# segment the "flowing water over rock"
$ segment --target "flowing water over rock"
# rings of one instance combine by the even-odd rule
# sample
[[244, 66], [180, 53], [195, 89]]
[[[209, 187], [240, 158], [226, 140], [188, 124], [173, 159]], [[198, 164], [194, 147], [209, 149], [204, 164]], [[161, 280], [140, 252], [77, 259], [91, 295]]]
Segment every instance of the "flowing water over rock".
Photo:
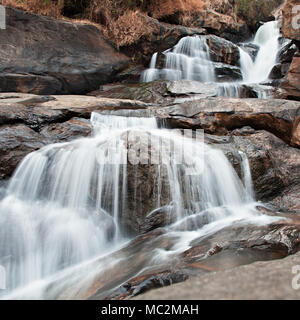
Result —
[[252, 95], [264, 99], [272, 97], [272, 93], [270, 88], [263, 86], [258, 86], [258, 84], [266, 82], [269, 78], [270, 73], [277, 61], [277, 56], [280, 49], [279, 42], [280, 33], [278, 21], [272, 21], [264, 24], [259, 28], [251, 45], [258, 48], [258, 54], [253, 58], [241, 47], [239, 47], [239, 65], [242, 76], [242, 81], [235, 81], [233, 78], [231, 82], [218, 82], [216, 75], [217, 65], [212, 59], [210, 48], [207, 43], [207, 36], [191, 36], [181, 39], [176, 46], [163, 52], [164, 58], [164, 67], [161, 69], [156, 68], [157, 63], [158, 53], [154, 54], [150, 64], [150, 68], [144, 71], [141, 76], [141, 81], [148, 82], [160, 79], [169, 80], [173, 81], [182, 79], [189, 80], [193, 80], [206, 83], [216, 83], [219, 87], [218, 95], [228, 97], [250, 97], [245, 95], [245, 86], [252, 91]]
[[[94, 136], [70, 142], [50, 145], [28, 155], [19, 166], [11, 180], [0, 204], [0, 257], [6, 257], [4, 263], [8, 277], [7, 281], [8, 291], [13, 297], [30, 298], [58, 298], [66, 288], [75, 283], [87, 270], [97, 262], [97, 268], [93, 272], [104, 273], [121, 259], [126, 261], [126, 257], [116, 257], [110, 262], [100, 258], [121, 247], [130, 239], [136, 236], [140, 227], [159, 212], [162, 213], [165, 225], [174, 224], [166, 228], [166, 241], [171, 243], [166, 251], [158, 248], [154, 242], [152, 247], [147, 249], [147, 254], [143, 264], [130, 269], [129, 273], [124, 275], [124, 281], [140, 273], [142, 269], [152, 267], [174, 257], [190, 247], [192, 239], [213, 233], [239, 220], [269, 222], [268, 218], [261, 216], [255, 208], [255, 202], [252, 195], [251, 175], [247, 158], [242, 155], [243, 183], [239, 178], [230, 163], [222, 152], [207, 145], [201, 141], [176, 131], [157, 128], [155, 117], [143, 118], [108, 116], [93, 113], [91, 119], [94, 129]], [[75, 293], [68, 293], [65, 298], [72, 297]], [[137, 260], [140, 253], [140, 249], [135, 254]]]

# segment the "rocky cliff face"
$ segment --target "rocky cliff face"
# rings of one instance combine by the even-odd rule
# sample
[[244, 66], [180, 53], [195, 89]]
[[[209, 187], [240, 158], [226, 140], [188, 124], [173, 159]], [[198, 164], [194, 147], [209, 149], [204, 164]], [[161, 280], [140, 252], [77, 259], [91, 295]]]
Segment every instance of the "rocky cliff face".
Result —
[[[283, 6], [282, 17], [282, 33], [284, 37], [292, 39], [294, 43], [298, 46], [298, 51], [300, 48], [300, 10], [295, 7], [298, 6], [299, 8], [299, 1], [295, 0], [287, 0]], [[286, 91], [287, 98], [293, 99], [300, 100], [300, 58], [299, 53], [294, 56], [292, 63], [289, 68], [288, 73], [281, 87]]]
[[284, 6], [283, 5], [282, 20], [282, 32], [284, 37], [292, 39], [296, 41], [300, 41], [300, 10], [295, 7], [300, 5], [298, 0], [286, 0]]
[[10, 91], [25, 92], [40, 94], [75, 93], [84, 93], [104, 83], [111, 81], [114, 75], [128, 64], [129, 58], [121, 54], [110, 44], [104, 38], [100, 30], [94, 25], [73, 23], [32, 14], [7, 7], [7, 28], [0, 31], [0, 92]]

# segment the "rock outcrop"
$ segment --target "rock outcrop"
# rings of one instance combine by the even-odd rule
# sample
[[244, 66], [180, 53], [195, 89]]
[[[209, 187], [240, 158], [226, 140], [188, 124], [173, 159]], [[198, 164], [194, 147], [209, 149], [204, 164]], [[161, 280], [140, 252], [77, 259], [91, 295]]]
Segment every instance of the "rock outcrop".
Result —
[[285, 79], [282, 84], [281, 87], [284, 91], [284, 96], [289, 99], [296, 100], [300, 100], [300, 54], [294, 56], [293, 60], [290, 66], [287, 74]]
[[39, 94], [84, 93], [97, 89], [100, 84], [112, 81], [115, 74], [127, 66], [129, 62], [129, 58], [119, 52], [105, 40], [100, 30], [93, 25], [64, 21], [36, 15], [12, 8], [6, 8], [7, 20], [6, 29], [0, 31], [0, 92], [9, 92], [13, 91]]
[[84, 96], [40, 96], [32, 94], [12, 93], [0, 93], [0, 180], [9, 178], [20, 161], [29, 153], [51, 143], [71, 141], [76, 138], [87, 136], [91, 133], [91, 127], [88, 120], [92, 112], [98, 110], [115, 110], [119, 109], [126, 110], [145, 110], [148, 105], [142, 102], [136, 101], [99, 98]]
[[257, 130], [265, 130], [270, 132], [277, 136], [287, 143], [299, 148], [298, 141], [300, 103], [295, 101], [264, 99], [242, 99], [220, 98], [208, 97], [208, 98], [185, 102], [180, 104], [158, 109], [156, 112], [157, 116], [163, 119], [171, 128], [179, 128], [202, 129], [207, 133], [212, 134], [223, 135], [235, 129], [241, 128], [245, 126], [249, 126]]
[[286, 0], [284, 6], [283, 5], [282, 20], [282, 33], [285, 38], [289, 38], [296, 41], [296, 42], [300, 42], [300, 21], [299, 10], [295, 7], [299, 6], [299, 1], [297, 0]]

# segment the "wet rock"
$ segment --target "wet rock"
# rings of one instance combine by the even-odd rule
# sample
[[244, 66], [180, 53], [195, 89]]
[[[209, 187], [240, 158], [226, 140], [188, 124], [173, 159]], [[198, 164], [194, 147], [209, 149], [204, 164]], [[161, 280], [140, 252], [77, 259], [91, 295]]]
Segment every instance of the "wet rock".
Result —
[[11, 176], [16, 167], [23, 159], [26, 155], [44, 146], [48, 143], [50, 143], [50, 141], [36, 132], [26, 126], [22, 124], [17, 124], [13, 125], [4, 125], [0, 126], [0, 180], [8, 178]]
[[16, 91], [40, 94], [83, 93], [97, 89], [99, 85], [113, 80], [115, 74], [126, 67], [129, 63], [129, 58], [121, 54], [106, 41], [98, 28], [92, 25], [59, 20], [37, 15], [7, 7], [6, 12], [7, 20], [6, 29], [0, 32], [0, 92]]
[[[165, 263], [163, 259], [157, 264], [152, 260], [147, 260], [155, 254], [157, 248], [167, 252], [177, 242], [172, 233], [158, 229], [136, 238], [124, 248], [106, 258], [106, 265], [110, 261], [118, 261], [118, 256], [121, 261], [117, 262], [106, 272], [100, 272], [93, 277], [93, 281], [85, 275], [78, 288], [78, 282], [69, 288], [60, 298], [67, 296], [79, 299], [128, 299], [154, 288], [165, 286], [173, 283], [185, 281], [186, 279], [197, 275], [202, 277], [211, 272], [228, 270], [238, 266], [250, 264], [256, 261], [264, 261], [282, 258], [295, 253], [299, 250], [299, 219], [290, 216], [290, 220], [282, 220], [266, 225], [238, 222], [207, 236], [196, 238], [190, 243], [190, 248], [182, 252], [170, 256]], [[152, 261], [151, 266], [140, 274], [139, 271], [146, 266], [147, 261]], [[127, 256], [127, 263], [122, 259]], [[95, 264], [92, 269], [97, 269]]]
[[238, 46], [229, 41], [219, 37], [211, 35], [210, 35], [208, 36], [207, 37], [207, 43], [210, 49], [210, 54], [213, 61], [227, 64], [235, 66], [237, 66], [240, 58], [239, 50]]
[[49, 143], [66, 142], [76, 138], [87, 136], [91, 134], [91, 128], [89, 120], [92, 112], [101, 110], [106, 111], [122, 109], [123, 111], [138, 110], [147, 111], [148, 104], [138, 101], [110, 99], [106, 98], [98, 98], [90, 96], [40, 96], [32, 94], [16, 93], [0, 93], [0, 126], [1, 144], [0, 142], [1, 155], [0, 180], [5, 179], [10, 177], [16, 167], [27, 154], [44, 146]]
[[155, 82], [132, 84], [112, 84], [103, 86], [98, 90], [89, 93], [89, 95], [100, 97], [104, 97], [114, 99], [124, 99], [139, 100], [148, 103], [154, 103], [160, 104], [165, 103], [167, 104], [173, 102], [174, 98], [165, 96], [168, 89], [169, 81], [153, 81]]
[[91, 96], [70, 95], [48, 96], [41, 96], [26, 94], [20, 95], [13, 93], [0, 93], [0, 124], [23, 123], [36, 130], [40, 130], [44, 126], [51, 123], [55, 123], [67, 121], [74, 117], [81, 117], [89, 119], [92, 112], [102, 110], [116, 110], [120, 109], [127, 110], [133, 110], [146, 109], [149, 105], [143, 102], [123, 99], [118, 99], [98, 98]]
[[51, 143], [62, 142], [67, 142], [79, 138], [85, 137], [90, 135], [92, 131], [92, 128], [89, 120], [80, 118], [72, 118], [71, 120], [61, 123], [57, 123], [51, 124], [43, 128], [40, 133], [48, 139], [51, 140]]
[[290, 65], [287, 63], [283, 63], [285, 64], [276, 64], [271, 71], [269, 75], [269, 79], [275, 80], [276, 79], [282, 79], [287, 73], [289, 69]]
[[215, 69], [215, 73], [217, 77], [218, 81], [222, 82], [228, 82], [242, 80], [243, 78], [241, 71], [239, 67], [237, 67], [222, 63], [215, 63], [214, 65]]
[[300, 100], [300, 56], [299, 54], [295, 56], [294, 56], [293, 60], [291, 64], [285, 79], [284, 80], [281, 86], [281, 87], [285, 92], [285, 94], [286, 98], [294, 100]]
[[182, 271], [166, 271], [164, 272], [156, 273], [152, 274], [148, 274], [134, 278], [124, 284], [119, 288], [110, 294], [105, 300], [118, 300], [129, 299], [133, 297], [153, 289], [172, 285], [176, 283], [182, 282], [188, 279], [189, 275]]
[[300, 212], [300, 203], [298, 195], [300, 187], [300, 153], [299, 149], [292, 148], [276, 137], [272, 134], [264, 131], [259, 131], [247, 136], [233, 136], [233, 144], [237, 150], [244, 152], [248, 158], [252, 176], [255, 191], [257, 199], [266, 202], [270, 202], [282, 211], [296, 211]]
[[177, 284], [171, 287], [156, 289], [139, 296], [133, 299], [140, 300], [211, 300], [299, 300], [299, 291], [293, 289], [291, 285], [292, 276], [291, 273], [292, 268], [300, 263], [300, 254], [299, 253], [289, 256], [283, 259], [271, 261], [259, 261], [252, 264], [233, 268], [228, 270], [210, 273], [193, 277], [183, 283]]
[[176, 216], [173, 211], [173, 207], [171, 203], [170, 205], [164, 206], [156, 209], [149, 213], [145, 218], [142, 225], [140, 227], [140, 233], [145, 233], [150, 231], [159, 227], [163, 227], [167, 226], [176, 221]]
[[278, 53], [278, 61], [281, 63], [291, 63], [295, 54], [298, 50], [296, 45], [290, 40], [289, 39], [281, 38], [280, 41], [281, 48], [279, 52]]
[[190, 101], [175, 105], [155, 110], [156, 115], [161, 118], [172, 128], [201, 129], [210, 134], [225, 135], [231, 131], [245, 126], [249, 126], [256, 130], [265, 130], [272, 133], [286, 142], [298, 147], [297, 140], [294, 136], [298, 134], [300, 105], [298, 102], [282, 100], [268, 99], [236, 99], [207, 97], [209, 98]]
[[256, 45], [252, 43], [239, 43], [238, 45], [245, 51], [249, 54], [253, 61], [254, 61], [257, 56], [259, 50], [259, 46]]

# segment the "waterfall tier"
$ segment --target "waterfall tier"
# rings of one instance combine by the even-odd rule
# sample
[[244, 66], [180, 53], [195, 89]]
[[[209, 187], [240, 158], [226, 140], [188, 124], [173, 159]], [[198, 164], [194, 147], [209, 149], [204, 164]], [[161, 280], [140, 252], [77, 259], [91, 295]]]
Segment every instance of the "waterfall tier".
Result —
[[[210, 54], [210, 49], [207, 43], [207, 36], [189, 36], [181, 39], [176, 46], [163, 52], [164, 60], [164, 65], [162, 69], [156, 68], [158, 56], [156, 52], [151, 59], [150, 68], [144, 71], [141, 76], [141, 81], [148, 82], [160, 79], [173, 81], [176, 80], [193, 80], [206, 83], [215, 83], [219, 88], [219, 96], [234, 97], [243, 97], [243, 86], [246, 85], [250, 86], [265, 82], [269, 79], [269, 75], [277, 60], [277, 56], [280, 49], [279, 44], [280, 31], [277, 21], [272, 21], [264, 24], [259, 28], [254, 39], [253, 44], [258, 47], [258, 52], [254, 61], [248, 53], [243, 48], [239, 47], [239, 55], [240, 53], [239, 65], [242, 76], [242, 81], [233, 81], [224, 83], [218, 82], [215, 73], [215, 66]], [[268, 89], [264, 90], [259, 90], [255, 89], [254, 92], [258, 98], [268, 98], [270, 94]]]

